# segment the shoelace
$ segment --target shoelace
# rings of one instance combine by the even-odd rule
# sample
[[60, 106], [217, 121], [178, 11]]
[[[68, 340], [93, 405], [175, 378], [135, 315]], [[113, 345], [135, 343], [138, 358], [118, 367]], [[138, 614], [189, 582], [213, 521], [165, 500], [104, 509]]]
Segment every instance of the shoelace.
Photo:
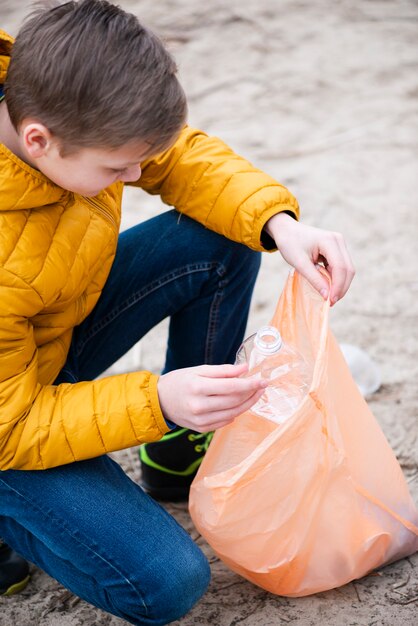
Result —
[[208, 432], [206, 433], [192, 433], [188, 435], [188, 439], [193, 442], [200, 439], [204, 439], [204, 441], [194, 446], [195, 451], [199, 453], [206, 452], [212, 439], [214, 435], [214, 432]]

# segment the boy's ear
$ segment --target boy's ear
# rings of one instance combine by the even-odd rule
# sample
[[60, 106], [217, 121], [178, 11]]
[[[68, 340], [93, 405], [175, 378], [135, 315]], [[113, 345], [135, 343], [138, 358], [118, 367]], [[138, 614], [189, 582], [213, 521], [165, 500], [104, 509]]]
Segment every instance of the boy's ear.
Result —
[[49, 150], [51, 149], [53, 141], [52, 135], [46, 126], [38, 121], [30, 120], [24, 120], [21, 125], [20, 132], [24, 146], [30, 157], [35, 159], [46, 155]]

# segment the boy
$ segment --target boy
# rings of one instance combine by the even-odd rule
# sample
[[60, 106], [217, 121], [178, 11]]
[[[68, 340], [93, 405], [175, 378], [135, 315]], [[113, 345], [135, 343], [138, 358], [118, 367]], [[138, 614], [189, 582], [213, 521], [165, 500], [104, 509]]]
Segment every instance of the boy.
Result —
[[[166, 624], [184, 615], [203, 594], [209, 581], [209, 568], [204, 556], [177, 523], [105, 454], [110, 451], [145, 443], [144, 466], [171, 478], [167, 487], [162, 481], [149, 487], [183, 495], [191, 476], [189, 469], [200, 462], [195, 439], [225, 425], [257, 401], [265, 383], [242, 377], [246, 367], [231, 365], [244, 333], [252, 290], [263, 250], [276, 248], [333, 303], [345, 294], [354, 274], [342, 236], [298, 224], [298, 204], [286, 189], [236, 155], [220, 141], [186, 126], [186, 100], [176, 77], [176, 66], [158, 39], [132, 16], [103, 0], [79, 0], [36, 12], [21, 29], [15, 43], [4, 33], [0, 41], [0, 60], [5, 98], [0, 105], [0, 307], [0, 535], [12, 547], [89, 602], [134, 624]], [[144, 371], [94, 380], [156, 324], [170, 315], [170, 329], [164, 373], [159, 377]], [[118, 235], [123, 183], [131, 183], [163, 198], [173, 209]], [[332, 276], [331, 293], [314, 265], [323, 260]], [[153, 444], [173, 427], [180, 427], [159, 444]], [[179, 469], [175, 452], [187, 469]]]

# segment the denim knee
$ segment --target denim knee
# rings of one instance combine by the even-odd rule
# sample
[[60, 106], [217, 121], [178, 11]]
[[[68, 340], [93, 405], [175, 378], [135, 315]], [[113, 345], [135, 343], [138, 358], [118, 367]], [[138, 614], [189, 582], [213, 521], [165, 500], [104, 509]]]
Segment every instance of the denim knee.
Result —
[[163, 626], [181, 618], [189, 612], [207, 590], [211, 576], [209, 563], [203, 553], [191, 540], [190, 545], [179, 553], [173, 554], [166, 559], [164, 572], [158, 563], [153, 564], [154, 572], [147, 568], [147, 594], [142, 587], [138, 590], [138, 594], [143, 600], [142, 605], [138, 602], [133, 606], [131, 593], [119, 592], [117, 597], [113, 596], [112, 603], [115, 610], [113, 612], [136, 626]]
[[151, 615], [155, 621], [151, 622], [156, 625], [167, 624], [179, 619], [188, 613], [204, 594], [208, 587], [211, 576], [210, 567], [206, 558], [198, 547], [193, 544], [193, 549], [189, 550], [187, 554], [183, 554], [181, 567], [172, 568], [169, 579], [165, 579], [161, 595], [154, 607]]

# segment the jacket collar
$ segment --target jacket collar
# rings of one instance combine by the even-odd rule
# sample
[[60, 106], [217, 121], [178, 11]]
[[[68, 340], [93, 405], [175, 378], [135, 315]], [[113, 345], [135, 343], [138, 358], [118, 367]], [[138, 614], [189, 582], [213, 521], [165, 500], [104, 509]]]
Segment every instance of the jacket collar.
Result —
[[16, 156], [4, 145], [0, 143], [0, 211], [27, 209], [32, 209], [55, 203], [63, 199], [71, 193], [63, 189], [54, 183], [39, 171], [31, 167]]

